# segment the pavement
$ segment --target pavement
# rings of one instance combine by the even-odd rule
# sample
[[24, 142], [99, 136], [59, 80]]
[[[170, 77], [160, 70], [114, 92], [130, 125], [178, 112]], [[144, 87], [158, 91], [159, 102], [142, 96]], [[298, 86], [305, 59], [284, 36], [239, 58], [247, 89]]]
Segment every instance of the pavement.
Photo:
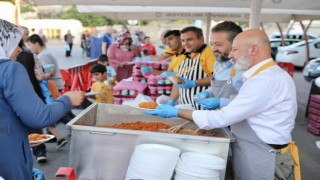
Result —
[[[302, 179], [310, 180], [314, 180], [319, 179], [320, 175], [320, 149], [317, 148], [315, 142], [320, 140], [320, 137], [312, 134], [307, 131], [307, 127], [308, 121], [304, 116], [310, 90], [311, 84], [303, 79], [303, 76], [301, 70], [295, 70], [294, 75], [294, 79], [296, 86], [297, 91], [298, 111], [295, 127], [292, 134], [295, 141], [299, 148]], [[68, 130], [64, 124], [60, 123], [57, 126], [57, 128], [66, 139], [69, 140], [68, 144], [60, 149], [56, 149], [56, 143], [46, 143], [47, 149], [47, 154], [48, 162], [41, 164], [35, 162], [34, 166], [42, 170], [45, 174], [46, 179], [49, 180], [53, 178], [56, 172], [59, 167], [64, 167], [68, 166], [69, 156], [70, 140], [70, 130]], [[48, 49], [52, 52], [57, 59], [59, 64], [60, 68], [66, 68], [85, 63], [89, 61], [89, 58], [83, 58], [80, 46], [75, 45], [72, 51], [72, 57], [66, 58], [64, 55], [63, 45], [48, 45]]]

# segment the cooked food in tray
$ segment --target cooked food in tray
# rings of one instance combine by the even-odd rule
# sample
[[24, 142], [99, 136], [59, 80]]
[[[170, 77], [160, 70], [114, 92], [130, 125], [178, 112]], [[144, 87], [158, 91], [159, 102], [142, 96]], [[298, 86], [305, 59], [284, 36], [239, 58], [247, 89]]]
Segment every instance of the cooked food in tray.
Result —
[[171, 127], [171, 126], [161, 122], [142, 122], [138, 121], [136, 122], [131, 122], [118, 124], [107, 126], [98, 126], [101, 127], [111, 128], [124, 129], [134, 130], [151, 131], [157, 131], [159, 129], [167, 129]]

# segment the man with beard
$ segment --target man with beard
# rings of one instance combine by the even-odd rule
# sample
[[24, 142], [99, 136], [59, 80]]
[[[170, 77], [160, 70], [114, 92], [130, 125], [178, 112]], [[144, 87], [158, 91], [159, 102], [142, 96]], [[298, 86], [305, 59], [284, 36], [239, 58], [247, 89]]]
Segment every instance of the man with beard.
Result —
[[246, 71], [243, 75], [244, 83], [236, 97], [226, 106], [218, 110], [211, 111], [205, 110], [198, 110], [194, 111], [186, 110], [180, 110], [172, 106], [165, 105], [157, 106], [156, 110], [145, 112], [163, 117], [179, 117], [194, 121], [200, 129], [207, 129], [222, 128], [231, 125], [231, 129], [235, 137], [235, 141], [232, 145], [233, 157], [233, 166], [235, 179], [240, 180], [250, 180], [293, 179], [293, 170], [294, 172], [294, 179], [301, 179], [298, 154], [297, 148], [292, 139], [291, 133], [294, 127], [297, 110], [297, 106], [295, 86], [294, 82], [287, 72], [280, 68], [271, 58], [271, 50], [268, 36], [260, 30], [252, 29], [243, 32], [237, 35], [233, 42], [232, 49], [228, 56], [235, 62], [235, 69]]
[[238, 34], [242, 32], [242, 28], [234, 23], [235, 22], [226, 21], [215, 25], [211, 30], [211, 42], [212, 50], [215, 56], [216, 61], [214, 67], [214, 72], [211, 81], [211, 87], [208, 89], [195, 95], [194, 99], [199, 105], [205, 109], [213, 110], [214, 109], [223, 107], [229, 103], [231, 99], [237, 95], [239, 90], [242, 85], [242, 75], [244, 71], [237, 71], [234, 67], [234, 63], [228, 56], [232, 48], [232, 43], [234, 39]]

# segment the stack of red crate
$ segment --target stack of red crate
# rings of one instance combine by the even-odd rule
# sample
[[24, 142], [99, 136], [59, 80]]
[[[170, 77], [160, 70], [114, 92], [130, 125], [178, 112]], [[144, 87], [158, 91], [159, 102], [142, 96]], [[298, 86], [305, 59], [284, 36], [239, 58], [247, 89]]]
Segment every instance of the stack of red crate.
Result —
[[149, 66], [153, 68], [154, 72], [153, 74], [158, 74], [155, 72], [160, 72], [168, 70], [169, 62], [165, 61], [143, 61], [139, 60], [135, 62], [135, 66], [133, 67], [133, 71], [132, 75], [133, 81], [138, 82], [147, 82], [147, 77], [142, 74], [140, 68], [143, 66]]
[[114, 104], [122, 104], [123, 101], [132, 100], [134, 100], [139, 93], [143, 94], [147, 94], [148, 88], [148, 84], [144, 82], [138, 82], [126, 81], [122, 81], [119, 83], [113, 88]]
[[150, 75], [148, 78], [147, 83], [148, 81], [149, 92], [151, 99], [153, 99], [155, 101], [157, 97], [161, 95], [165, 95], [170, 96], [172, 88], [172, 83], [167, 77], [163, 77], [159, 75]]
[[309, 105], [309, 112], [308, 116], [309, 122], [307, 130], [316, 135], [320, 135], [320, 95], [311, 95]]

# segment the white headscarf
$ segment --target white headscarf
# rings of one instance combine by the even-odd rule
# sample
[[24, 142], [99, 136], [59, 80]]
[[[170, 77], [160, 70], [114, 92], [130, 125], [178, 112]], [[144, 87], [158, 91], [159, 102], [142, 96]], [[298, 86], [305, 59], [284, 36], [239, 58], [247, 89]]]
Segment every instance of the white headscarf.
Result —
[[17, 26], [7, 21], [0, 19], [0, 59], [9, 59], [9, 57], [13, 52], [18, 45], [20, 41], [22, 38], [24, 31], [24, 29]]

